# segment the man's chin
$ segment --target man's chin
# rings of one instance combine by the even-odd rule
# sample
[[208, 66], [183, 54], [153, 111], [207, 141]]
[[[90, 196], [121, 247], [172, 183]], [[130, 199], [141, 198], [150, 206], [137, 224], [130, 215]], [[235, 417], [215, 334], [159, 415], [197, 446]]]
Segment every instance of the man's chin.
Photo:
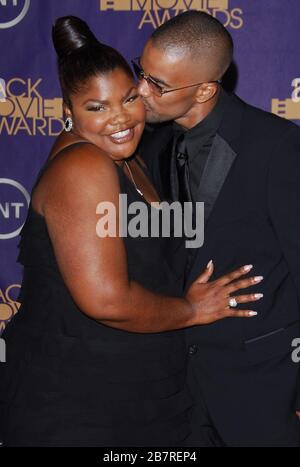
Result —
[[161, 116], [152, 112], [148, 111], [146, 111], [146, 123], [152, 124], [161, 123], [168, 121], [168, 119], [164, 119], [163, 116]]

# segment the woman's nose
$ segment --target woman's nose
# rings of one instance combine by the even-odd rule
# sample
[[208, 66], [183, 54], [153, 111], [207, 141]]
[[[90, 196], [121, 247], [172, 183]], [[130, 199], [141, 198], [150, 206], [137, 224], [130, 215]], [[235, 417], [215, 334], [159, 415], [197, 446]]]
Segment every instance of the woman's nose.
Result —
[[121, 110], [117, 110], [111, 120], [114, 125], [119, 124], [124, 124], [130, 121], [130, 114], [124, 109], [119, 109]]

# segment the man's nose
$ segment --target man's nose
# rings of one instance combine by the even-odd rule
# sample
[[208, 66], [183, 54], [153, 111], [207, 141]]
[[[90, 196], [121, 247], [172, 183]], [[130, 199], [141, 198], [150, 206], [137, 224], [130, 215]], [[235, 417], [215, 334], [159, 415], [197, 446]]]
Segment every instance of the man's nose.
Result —
[[139, 82], [138, 87], [138, 93], [143, 97], [148, 98], [150, 96], [150, 92], [148, 84], [146, 80], [142, 78]]

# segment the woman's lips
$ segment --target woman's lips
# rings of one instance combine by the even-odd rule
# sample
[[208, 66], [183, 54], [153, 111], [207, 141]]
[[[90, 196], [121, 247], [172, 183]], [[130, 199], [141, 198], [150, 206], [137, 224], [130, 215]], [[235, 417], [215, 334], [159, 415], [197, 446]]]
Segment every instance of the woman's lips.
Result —
[[118, 132], [114, 133], [108, 136], [110, 140], [114, 143], [118, 144], [122, 144], [128, 142], [132, 140], [134, 136], [134, 129], [132, 128]]

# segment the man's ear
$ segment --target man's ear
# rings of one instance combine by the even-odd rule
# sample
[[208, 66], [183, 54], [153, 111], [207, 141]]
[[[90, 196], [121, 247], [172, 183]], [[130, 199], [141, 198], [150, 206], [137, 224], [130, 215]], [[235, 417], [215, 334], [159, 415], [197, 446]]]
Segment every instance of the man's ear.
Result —
[[216, 94], [218, 90], [218, 86], [217, 83], [205, 83], [201, 85], [200, 85], [197, 91], [196, 96], [196, 101], [199, 103], [204, 103], [213, 98]]

